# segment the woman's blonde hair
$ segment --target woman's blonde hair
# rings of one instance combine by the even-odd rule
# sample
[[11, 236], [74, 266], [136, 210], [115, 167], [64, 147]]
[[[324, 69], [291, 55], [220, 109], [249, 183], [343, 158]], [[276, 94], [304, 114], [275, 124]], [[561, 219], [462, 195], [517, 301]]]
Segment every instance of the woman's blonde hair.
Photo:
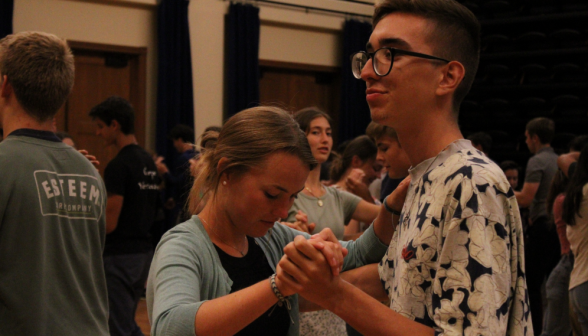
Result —
[[[188, 204], [190, 213], [196, 213], [200, 203], [214, 195], [223, 173], [228, 172], [242, 174], [259, 165], [270, 155], [277, 152], [285, 152], [297, 156], [311, 171], [317, 164], [311, 151], [305, 134], [301, 130], [296, 122], [286, 111], [276, 107], [261, 106], [245, 110], [231, 117], [222, 127], [217, 139], [212, 139], [216, 134], [212, 132], [207, 137], [215, 144], [213, 148], [208, 148], [200, 159], [198, 165], [198, 173], [190, 192]], [[228, 164], [217, 171], [218, 164], [222, 157], [228, 159]]]

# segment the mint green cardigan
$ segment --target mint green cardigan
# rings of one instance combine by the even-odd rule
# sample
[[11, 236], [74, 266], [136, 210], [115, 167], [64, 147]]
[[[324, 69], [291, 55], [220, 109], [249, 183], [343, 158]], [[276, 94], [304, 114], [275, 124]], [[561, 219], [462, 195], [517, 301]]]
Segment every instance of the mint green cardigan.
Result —
[[[216, 250], [197, 215], [169, 230], [162, 238], [156, 249], [151, 266], [147, 286], [147, 308], [153, 336], [173, 335], [178, 336], [196, 336], [194, 324], [198, 309], [205, 301], [221, 297], [230, 293], [232, 282], [222, 265]], [[340, 243], [350, 251], [344, 262], [343, 270], [348, 270], [372, 263], [379, 262], [384, 255], [388, 246], [380, 243], [371, 226], [358, 240]], [[255, 239], [266, 255], [270, 266], [274, 269], [283, 255], [283, 248], [298, 235], [304, 235], [308, 239], [309, 235], [289, 228], [276, 222], [271, 234]], [[291, 314], [294, 321], [288, 332], [289, 336], [299, 335], [299, 321], [298, 296], [294, 294], [291, 298], [292, 307]]]

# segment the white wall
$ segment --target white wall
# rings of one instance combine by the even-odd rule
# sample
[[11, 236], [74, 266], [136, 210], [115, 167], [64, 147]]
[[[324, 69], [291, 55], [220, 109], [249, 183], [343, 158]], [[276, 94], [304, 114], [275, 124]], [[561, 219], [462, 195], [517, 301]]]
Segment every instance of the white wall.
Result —
[[[149, 149], [155, 149], [156, 77], [157, 70], [156, 51], [156, 0], [15, 0], [14, 17], [14, 31], [37, 30], [46, 31], [71, 40], [136, 47], [148, 47], [147, 61], [146, 144]], [[308, 13], [302, 10], [260, 4], [260, 59], [265, 60], [329, 66], [340, 66], [341, 33], [344, 17], [312, 11]], [[230, 2], [219, 0], [190, 0], [189, 10], [194, 94], [195, 126], [196, 134], [200, 135], [206, 126], [222, 124], [224, 105], [224, 20]], [[373, 11], [371, 6], [332, 0], [279, 0], [285, 2], [367, 15], [371, 15]]]
[[[260, 3], [260, 47], [259, 56], [261, 60], [266, 60], [328, 66], [339, 66], [341, 59], [341, 32], [345, 17], [311, 11], [309, 14], [302, 10], [275, 6], [268, 6]], [[195, 120], [195, 129], [198, 137], [206, 127], [212, 125], [221, 125], [224, 111], [224, 17], [228, 10], [229, 2], [218, 0], [192, 0], [189, 9], [189, 16], [193, 65]], [[333, 0], [279, 0], [296, 4], [331, 9], [365, 15], [373, 15], [373, 7]]]
[[151, 149], [155, 148], [156, 74], [157, 70], [156, 53], [156, 0], [95, 1], [95, 2], [72, 0], [14, 0], [13, 28], [14, 32], [35, 30], [48, 32], [69, 40], [135, 47], [147, 47], [146, 124], [146, 148]]

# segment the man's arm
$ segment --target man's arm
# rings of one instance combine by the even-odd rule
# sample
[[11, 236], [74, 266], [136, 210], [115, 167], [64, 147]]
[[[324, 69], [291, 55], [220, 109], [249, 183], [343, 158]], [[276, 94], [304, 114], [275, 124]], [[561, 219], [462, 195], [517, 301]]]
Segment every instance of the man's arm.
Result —
[[[381, 302], [384, 302], [388, 300], [387, 294], [383, 286], [378, 273], [378, 264], [371, 264], [341, 273], [341, 278], [350, 283], [372, 297]], [[305, 312], [312, 311], [323, 310], [326, 309], [313, 302], [308, 300], [301, 295], [299, 298], [299, 308], [300, 312]]]
[[533, 183], [525, 182], [521, 191], [515, 191], [515, 195], [517, 200], [518, 205], [521, 207], [526, 208], [530, 206], [536, 194], [539, 187], [539, 182]]
[[123, 204], [124, 197], [116, 194], [108, 193], [106, 209], [106, 233], [108, 234], [112, 232], [116, 229]]
[[[282, 258], [279, 265], [288, 275], [282, 277], [283, 281], [289, 283], [293, 286], [301, 286], [302, 290], [298, 293], [308, 300], [312, 300], [316, 304], [335, 313], [361, 333], [367, 335], [384, 335], [388, 336], [403, 335], [434, 335], [434, 330], [431, 328], [402, 316], [361, 290], [340, 277], [333, 276], [323, 255], [309, 244], [301, 237], [297, 237], [293, 244], [289, 244], [285, 249], [287, 258]], [[359, 276], [354, 281], [366, 284], [375, 290], [377, 296], [381, 298], [383, 289], [380, 282], [378, 290], [375, 281], [379, 279], [377, 268], [373, 267], [355, 275]]]
[[570, 165], [578, 160], [580, 153], [581, 152], [570, 152], [572, 153], [563, 154], [558, 157], [557, 163], [560, 170], [562, 170], [565, 175], [569, 178], [569, 169]]

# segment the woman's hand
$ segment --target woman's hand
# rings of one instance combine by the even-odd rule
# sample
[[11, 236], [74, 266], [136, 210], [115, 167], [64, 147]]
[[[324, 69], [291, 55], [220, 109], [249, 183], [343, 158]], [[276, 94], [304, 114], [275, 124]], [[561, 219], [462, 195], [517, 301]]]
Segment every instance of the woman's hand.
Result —
[[374, 203], [374, 201], [369, 190], [369, 186], [366, 185], [363, 181], [365, 174], [361, 169], [354, 168], [345, 181], [345, 186], [346, 190], [360, 197], [370, 203]]
[[296, 221], [292, 223], [288, 222], [281, 222], [282, 224], [287, 226], [293, 229], [310, 234], [312, 234], [317, 224], [313, 223], [308, 223], [308, 218], [306, 214], [300, 210], [298, 210], [298, 212], [295, 217]]
[[[310, 239], [301, 241], [300, 241], [297, 246], [308, 245], [321, 252], [327, 262], [331, 268], [332, 274], [337, 277], [341, 271], [343, 266], [344, 258], [348, 253], [348, 250], [342, 246], [333, 233], [330, 228], [327, 228], [322, 230], [319, 234], [313, 235]], [[292, 248], [296, 245], [292, 242], [285, 247], [284, 251]]]

